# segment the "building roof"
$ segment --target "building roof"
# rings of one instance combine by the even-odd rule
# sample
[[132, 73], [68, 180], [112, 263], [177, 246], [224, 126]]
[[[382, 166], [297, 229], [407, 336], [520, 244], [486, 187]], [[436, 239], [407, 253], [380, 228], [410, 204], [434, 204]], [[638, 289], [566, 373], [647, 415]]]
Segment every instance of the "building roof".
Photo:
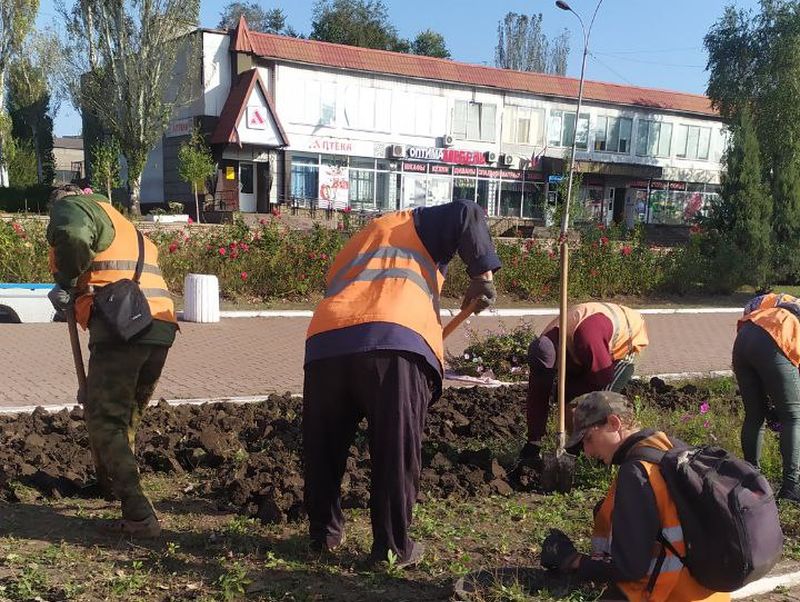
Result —
[[261, 92], [265, 99], [272, 118], [277, 126], [283, 145], [288, 145], [288, 139], [275, 110], [273, 102], [258, 74], [258, 70], [254, 68], [240, 74], [231, 89], [220, 116], [219, 120], [209, 142], [216, 144], [240, 143], [237, 127], [248, 101], [251, 92], [257, 84], [260, 88]]
[[53, 137], [53, 147], [58, 148], [82, 150], [83, 148], [83, 141], [82, 137], [78, 136], [70, 136], [66, 137]]
[[[510, 70], [483, 66], [436, 58], [315, 41], [250, 31], [245, 20], [242, 16], [233, 37], [233, 50], [272, 59], [325, 66], [333, 68], [362, 71], [522, 92], [541, 96], [566, 99], [578, 99], [579, 79], [554, 75]], [[706, 96], [665, 90], [585, 80], [584, 100], [648, 109], [686, 113], [719, 118]]]

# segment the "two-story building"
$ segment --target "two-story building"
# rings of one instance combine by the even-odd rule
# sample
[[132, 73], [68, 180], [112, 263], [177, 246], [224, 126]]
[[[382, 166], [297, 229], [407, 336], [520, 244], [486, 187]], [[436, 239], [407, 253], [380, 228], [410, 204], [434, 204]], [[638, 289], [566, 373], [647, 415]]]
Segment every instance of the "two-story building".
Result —
[[[194, 99], [177, 110], [165, 136], [149, 158], [142, 184], [142, 203], [191, 199], [188, 187], [177, 179], [177, 149], [195, 125], [205, 131], [219, 164], [212, 190], [217, 208], [263, 213], [278, 203], [383, 211], [442, 203], [458, 198], [474, 199], [491, 215], [542, 219], [565, 170], [564, 157], [573, 144], [579, 80], [551, 75], [505, 70], [453, 61], [251, 32], [243, 18], [233, 31], [197, 30], [203, 54]], [[725, 126], [705, 96], [589, 81], [585, 82], [584, 105], [577, 126], [577, 166], [583, 177], [579, 208], [585, 216], [610, 222], [685, 223], [717, 192], [726, 137]]]

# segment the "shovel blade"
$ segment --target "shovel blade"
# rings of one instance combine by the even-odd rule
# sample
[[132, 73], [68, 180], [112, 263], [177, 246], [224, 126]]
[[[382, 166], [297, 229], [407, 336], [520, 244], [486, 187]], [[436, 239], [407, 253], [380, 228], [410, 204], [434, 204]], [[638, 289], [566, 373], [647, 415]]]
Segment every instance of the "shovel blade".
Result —
[[576, 456], [567, 453], [563, 453], [559, 455], [549, 454], [543, 457], [543, 465], [540, 476], [540, 486], [543, 491], [548, 492], [555, 492], [566, 493], [571, 491], [574, 483]]

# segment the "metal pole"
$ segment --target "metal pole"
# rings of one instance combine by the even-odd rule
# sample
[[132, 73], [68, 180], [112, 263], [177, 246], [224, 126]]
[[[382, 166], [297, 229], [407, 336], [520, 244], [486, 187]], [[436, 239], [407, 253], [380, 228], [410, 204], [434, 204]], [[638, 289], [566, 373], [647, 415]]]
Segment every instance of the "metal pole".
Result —
[[568, 284], [569, 252], [568, 239], [569, 211], [572, 194], [578, 128], [583, 101], [585, 71], [588, 53], [588, 44], [592, 26], [600, 6], [603, 0], [599, 0], [587, 30], [580, 16], [564, 2], [557, 3], [558, 8], [574, 13], [579, 20], [584, 38], [584, 44], [578, 96], [577, 112], [574, 125], [572, 151], [568, 176], [568, 187], [563, 212], [560, 236], [560, 261], [561, 277], [560, 281], [559, 332], [558, 391], [559, 418], [556, 456], [564, 454], [566, 439], [566, 394], [566, 378], [567, 334]]

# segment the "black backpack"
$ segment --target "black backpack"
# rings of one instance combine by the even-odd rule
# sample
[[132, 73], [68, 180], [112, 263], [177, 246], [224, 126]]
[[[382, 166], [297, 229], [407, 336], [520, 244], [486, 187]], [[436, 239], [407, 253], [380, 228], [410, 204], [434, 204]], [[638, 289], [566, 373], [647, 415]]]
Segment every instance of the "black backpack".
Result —
[[[666, 451], [642, 446], [631, 451], [626, 460], [642, 460], [658, 464], [680, 519], [686, 551], [685, 557], [681, 556], [660, 532], [658, 541], [681, 560], [698, 583], [715, 592], [731, 592], [765, 575], [777, 562], [782, 552], [783, 538], [774, 495], [768, 481], [756, 468], [721, 448], [712, 446], [693, 447], [682, 444]], [[654, 587], [658, 574], [656, 569], [651, 577], [650, 588]]]

